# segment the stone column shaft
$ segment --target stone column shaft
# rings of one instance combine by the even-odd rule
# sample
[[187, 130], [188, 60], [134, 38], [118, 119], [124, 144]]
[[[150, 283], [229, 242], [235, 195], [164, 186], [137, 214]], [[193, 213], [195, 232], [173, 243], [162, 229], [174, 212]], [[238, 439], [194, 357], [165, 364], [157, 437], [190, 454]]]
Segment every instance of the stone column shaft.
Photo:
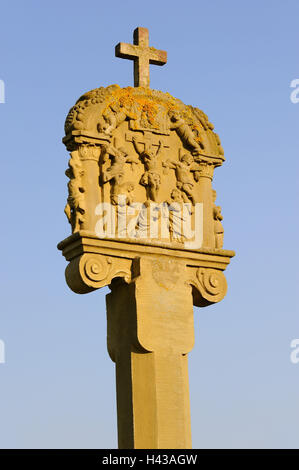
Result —
[[184, 284], [183, 268], [179, 266], [167, 266], [174, 269], [173, 279], [163, 280], [163, 272], [159, 283], [159, 273], [154, 271], [160, 267], [155, 265], [155, 260], [141, 260], [142, 272], [129, 286], [118, 281], [111, 285], [112, 291], [107, 297], [108, 339], [108, 349], [111, 357], [116, 364], [117, 405], [118, 415], [118, 439], [120, 448], [191, 448], [191, 433], [187, 354], [192, 348], [194, 339], [193, 328], [193, 309], [191, 287]]
[[96, 219], [95, 210], [96, 206], [101, 202], [101, 193], [99, 189], [99, 157], [101, 149], [100, 147], [81, 145], [79, 148], [79, 153], [83, 170], [82, 178], [85, 191], [84, 194], [86, 207], [88, 208], [85, 215], [84, 228], [86, 230], [94, 231], [97, 218]]
[[201, 169], [197, 173], [198, 188], [199, 192], [198, 200], [203, 203], [203, 239], [202, 246], [205, 248], [215, 248], [214, 233], [213, 205], [212, 181], [213, 179], [213, 166], [204, 163], [200, 165]]

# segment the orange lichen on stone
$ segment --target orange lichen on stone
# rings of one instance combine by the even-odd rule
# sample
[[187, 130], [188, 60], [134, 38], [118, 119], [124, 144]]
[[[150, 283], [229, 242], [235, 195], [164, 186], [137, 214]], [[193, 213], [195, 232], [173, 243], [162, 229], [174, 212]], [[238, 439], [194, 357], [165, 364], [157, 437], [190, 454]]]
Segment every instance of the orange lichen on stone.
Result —
[[[155, 122], [155, 118], [156, 118], [159, 111], [159, 103], [163, 106], [166, 104], [163, 101], [159, 102], [156, 97], [155, 98], [150, 90], [146, 89], [148, 97], [144, 97], [144, 95], [139, 95], [135, 92], [136, 88], [128, 87], [123, 89], [117, 86], [106, 99], [106, 106], [104, 112], [108, 109], [108, 107], [115, 103], [119, 103], [120, 107], [130, 111], [136, 109], [137, 112], [140, 111], [146, 115], [151, 125], [158, 127], [158, 122]], [[141, 90], [145, 91], [144, 89]]]
[[[105, 127], [111, 129], [128, 119], [136, 122], [131, 124], [132, 129], [136, 128], [153, 130], [180, 129], [181, 134], [189, 128], [189, 144], [193, 140], [193, 145], [199, 145], [205, 151], [200, 155], [224, 159], [221, 144], [213, 130], [213, 126], [204, 112], [190, 105], [186, 105], [181, 101], [168, 93], [144, 87], [130, 87], [122, 88], [115, 83], [105, 88], [101, 87], [90, 91], [81, 96], [69, 113], [65, 126], [66, 135], [73, 130], [90, 128], [97, 129], [99, 134], [105, 131]], [[95, 116], [90, 120], [90, 115]]]

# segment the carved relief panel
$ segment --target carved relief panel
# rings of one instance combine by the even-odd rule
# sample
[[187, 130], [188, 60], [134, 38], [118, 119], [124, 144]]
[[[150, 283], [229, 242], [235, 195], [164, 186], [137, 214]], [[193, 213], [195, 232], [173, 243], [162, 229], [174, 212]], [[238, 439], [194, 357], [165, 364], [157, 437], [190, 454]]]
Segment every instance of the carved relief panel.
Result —
[[65, 211], [73, 231], [86, 230], [102, 238], [132, 239], [137, 243], [183, 246], [192, 249], [208, 248], [213, 249], [222, 248], [223, 231], [221, 222], [222, 218], [220, 207], [215, 205], [215, 195], [212, 188], [213, 170], [224, 162], [223, 151], [219, 139], [206, 115], [198, 109], [186, 105], [166, 93], [143, 88], [122, 88], [114, 86], [93, 90], [82, 96], [70, 111], [66, 120], [64, 142], [71, 153], [67, 175], [69, 179], [68, 187], [69, 193]]

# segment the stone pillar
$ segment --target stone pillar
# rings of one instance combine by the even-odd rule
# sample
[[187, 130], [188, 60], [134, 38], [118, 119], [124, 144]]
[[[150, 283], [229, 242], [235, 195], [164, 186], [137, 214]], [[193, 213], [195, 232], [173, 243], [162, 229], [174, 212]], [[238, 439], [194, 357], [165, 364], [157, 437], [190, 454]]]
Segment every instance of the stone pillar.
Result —
[[82, 179], [84, 190], [85, 205], [88, 209], [85, 214], [83, 227], [85, 230], [94, 231], [97, 218], [95, 214], [95, 208], [101, 201], [101, 192], [99, 188], [99, 177], [100, 173], [99, 164], [99, 158], [101, 150], [101, 146], [86, 145], [84, 144], [79, 146], [78, 150], [82, 167]]
[[83, 230], [62, 241], [58, 246], [69, 263], [66, 269], [66, 280], [70, 288], [77, 293], [83, 294], [110, 285], [111, 293], [107, 295], [107, 312], [108, 326], [107, 343], [109, 355], [116, 364], [118, 427], [119, 448], [191, 448], [190, 416], [187, 355], [192, 349], [194, 341], [193, 320], [193, 305], [202, 307], [221, 301], [226, 294], [227, 284], [223, 273], [235, 252], [224, 250], [205, 252], [176, 249], [169, 250], [161, 248], [113, 240], [100, 239]]
[[150, 448], [154, 449], [173, 448], [191, 448], [191, 433], [187, 354], [192, 349], [194, 341], [193, 320], [193, 304], [191, 286], [186, 283], [186, 265], [167, 259], [144, 258], [139, 260], [140, 274], [128, 285], [118, 279], [111, 283], [111, 293], [107, 295], [108, 341], [108, 350], [111, 358], [116, 364], [116, 374], [119, 448]]
[[198, 191], [198, 202], [203, 202], [203, 239], [202, 248], [215, 248], [214, 231], [213, 204], [213, 198], [212, 185], [214, 166], [206, 163], [202, 163], [198, 165], [200, 170], [196, 171], [196, 176]]

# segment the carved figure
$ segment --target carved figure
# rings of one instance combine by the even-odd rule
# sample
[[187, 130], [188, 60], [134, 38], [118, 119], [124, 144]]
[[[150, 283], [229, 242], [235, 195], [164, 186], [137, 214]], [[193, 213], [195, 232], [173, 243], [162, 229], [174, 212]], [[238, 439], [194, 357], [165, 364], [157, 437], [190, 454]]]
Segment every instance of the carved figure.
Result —
[[158, 148], [156, 152], [153, 150], [152, 146], [142, 148], [137, 142], [137, 138], [134, 136], [132, 140], [136, 151], [139, 154], [146, 171], [142, 176], [140, 180], [140, 184], [146, 187], [147, 193], [147, 198], [155, 202], [157, 201], [158, 192], [161, 183], [161, 179], [160, 175], [158, 171], [158, 157], [161, 151], [162, 143], [160, 140]]
[[120, 184], [116, 184], [112, 186], [111, 195], [111, 201], [113, 205], [123, 206], [124, 205], [132, 205], [133, 201], [133, 197], [134, 185], [132, 182], [127, 182]]
[[75, 232], [81, 229], [84, 222], [85, 207], [84, 194], [85, 190], [82, 184], [82, 177], [84, 173], [81, 162], [79, 156], [77, 152], [73, 152], [69, 161], [69, 168], [65, 172], [66, 176], [70, 179], [68, 183], [68, 196], [66, 205], [64, 211], [72, 227], [72, 231]]
[[190, 217], [192, 213], [192, 208], [190, 203], [185, 203], [182, 193], [179, 189], [176, 188], [171, 191], [171, 199], [167, 201], [169, 214], [169, 227], [170, 237], [171, 241], [183, 242], [186, 238], [191, 238], [184, 231], [191, 225], [187, 223], [187, 217]]
[[194, 194], [194, 180], [192, 172], [196, 170], [198, 166], [194, 162], [192, 156], [189, 154], [184, 154], [178, 162], [167, 160], [161, 164], [166, 168], [174, 169], [177, 182], [177, 188], [181, 190], [183, 194], [184, 202], [188, 202], [189, 198], [194, 206], [196, 202]]
[[170, 129], [176, 131], [178, 135], [185, 144], [192, 149], [192, 153], [195, 155], [198, 155], [204, 147], [204, 145], [201, 141], [197, 142], [192, 131], [188, 125], [184, 120], [184, 119], [180, 117], [179, 113], [172, 111], [169, 112], [170, 124]]
[[118, 203], [118, 196], [121, 194], [125, 194], [129, 198], [128, 194], [132, 192], [134, 188], [133, 184], [129, 182], [125, 183], [124, 181], [125, 169], [125, 163], [135, 164], [139, 164], [139, 160], [133, 156], [134, 157], [129, 157], [127, 151], [123, 147], [117, 148], [112, 145], [108, 145], [110, 146], [106, 146], [104, 160], [106, 160], [107, 156], [111, 159], [111, 163], [110, 167], [106, 170], [102, 170], [102, 181], [104, 184], [111, 180], [111, 200], [112, 204], [117, 205]]
[[216, 205], [215, 203], [217, 195], [215, 190], [213, 190], [213, 200], [214, 204], [213, 208], [214, 228], [215, 244], [215, 248], [218, 249], [224, 248], [223, 247], [224, 231], [222, 223], [223, 217], [221, 213], [221, 207]]
[[136, 230], [135, 234], [136, 238], [151, 238], [153, 233], [155, 232], [156, 225], [161, 216], [160, 207], [149, 201], [147, 201], [143, 204], [138, 216], [136, 226]]
[[133, 195], [132, 193], [134, 189], [134, 184], [130, 182], [127, 182], [120, 185], [116, 185], [112, 187], [111, 200], [112, 204], [116, 206], [116, 210], [117, 222], [116, 226], [117, 228], [117, 233], [119, 237], [127, 237], [127, 224], [128, 220], [127, 207], [133, 205]]
[[99, 132], [104, 132], [105, 134], [109, 134], [128, 118], [129, 119], [136, 119], [136, 113], [127, 109], [121, 102], [113, 103], [109, 105], [107, 109], [102, 116], [105, 122], [106, 123], [99, 123], [98, 128]]

